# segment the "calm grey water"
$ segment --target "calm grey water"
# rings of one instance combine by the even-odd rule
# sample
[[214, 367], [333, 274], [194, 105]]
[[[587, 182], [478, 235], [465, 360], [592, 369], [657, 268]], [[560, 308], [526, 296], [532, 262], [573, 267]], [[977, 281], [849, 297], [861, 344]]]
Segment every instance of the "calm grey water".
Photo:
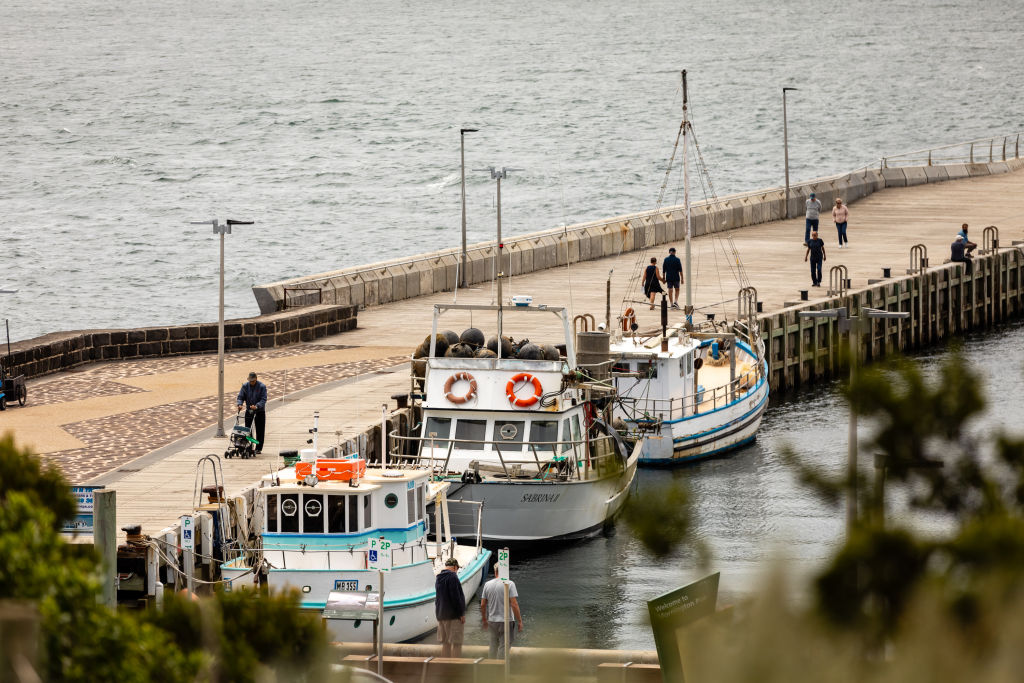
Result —
[[[784, 561], [792, 578], [807, 577], [829, 557], [844, 532], [844, 511], [821, 504], [796, 482], [791, 469], [781, 461], [780, 453], [788, 444], [804, 458], [837, 475], [846, 463], [848, 411], [835, 383], [782, 402], [776, 401], [766, 413], [756, 444], [725, 458], [674, 470], [640, 470], [637, 486], [640, 495], [671, 479], [685, 480], [695, 494], [699, 516], [695, 535], [709, 545], [714, 556], [709, 568], [700, 570], [692, 550], [680, 548], [665, 560], [655, 560], [620, 521], [614, 535], [571, 546], [557, 552], [517, 562], [513, 556], [512, 574], [520, 593], [520, 603], [528, 625], [522, 645], [555, 644], [574, 647], [654, 649], [645, 601], [715, 571], [721, 571], [719, 604], [733, 604], [755, 590], [775, 561]], [[966, 341], [966, 360], [985, 382], [989, 410], [971, 426], [979, 438], [1001, 430], [1024, 436], [1021, 397], [1024, 393], [1024, 325], [1018, 324], [988, 336], [970, 336]], [[948, 352], [941, 348], [919, 358], [928, 376], [934, 378]], [[870, 425], [860, 424], [860, 439], [870, 437]], [[478, 629], [466, 629], [479, 642], [484, 642]], [[895, 516], [903, 515], [895, 502]], [[476, 611], [471, 621], [478, 626]]]
[[[789, 101], [792, 176], [798, 180], [851, 169], [891, 153], [1017, 130], [1024, 101], [1018, 75], [1024, 60], [1024, 5], [1017, 0], [855, 0], [827, 6], [808, 0], [774, 3], [651, 0], [629, 3], [606, 0], [369, 3], [350, 0], [225, 0], [213, 3], [6, 0], [0, 10], [0, 286], [19, 288], [18, 295], [0, 295], [0, 317], [10, 317], [15, 340], [66, 329], [187, 322], [216, 319], [217, 247], [210, 229], [185, 225], [187, 220], [231, 217], [258, 221], [228, 238], [227, 315], [255, 314], [251, 284], [457, 245], [459, 230], [458, 128], [482, 128], [468, 139], [467, 166], [505, 165], [520, 168], [504, 186], [503, 224], [509, 235], [654, 207], [680, 117], [679, 68], [689, 69], [696, 130], [719, 194], [782, 184], [781, 85], [799, 86]], [[494, 187], [484, 173], [471, 171], [468, 180], [470, 241], [493, 237]]]

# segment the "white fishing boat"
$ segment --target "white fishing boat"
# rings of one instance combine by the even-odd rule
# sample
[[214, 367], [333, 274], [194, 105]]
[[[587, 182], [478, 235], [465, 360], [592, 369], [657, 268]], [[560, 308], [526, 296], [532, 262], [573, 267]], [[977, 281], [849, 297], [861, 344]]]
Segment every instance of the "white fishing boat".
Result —
[[[642, 444], [641, 464], [655, 466], [672, 465], [720, 455], [753, 442], [769, 397], [768, 364], [757, 318], [757, 292], [746, 280], [737, 250], [727, 232], [721, 235], [711, 226], [711, 238], [726, 242], [724, 251], [732, 256], [729, 266], [740, 284], [736, 320], [730, 321], [707, 314], [707, 320], [694, 324], [691, 219], [688, 172], [690, 139], [693, 135], [688, 109], [686, 71], [682, 75], [683, 120], [675, 146], [682, 142], [684, 211], [686, 220], [684, 274], [685, 294], [684, 321], [670, 327], [668, 301], [661, 298], [661, 328], [640, 334], [632, 308], [626, 308], [609, 351], [614, 364], [611, 375], [617, 394], [615, 416], [626, 424], [626, 437]], [[638, 262], [637, 275], [642, 272]]]
[[[500, 306], [435, 305], [430, 348], [418, 362], [422, 375], [422, 429], [408, 437], [393, 433], [391, 458], [429, 469], [439, 479], [450, 482], [449, 500], [482, 502], [482, 531], [486, 542], [508, 543], [579, 539], [595, 535], [610, 523], [625, 501], [635, 474], [639, 448], [631, 448], [608, 423], [595, 401], [610, 400], [610, 387], [594, 384], [576, 369], [576, 352], [566, 309], [522, 304], [510, 310]], [[492, 339], [494, 351], [475, 351], [480, 357], [455, 357], [439, 352], [446, 336], [437, 334], [440, 315], [451, 310], [481, 314], [498, 313], [498, 335]], [[513, 353], [513, 345], [496, 343], [502, 337], [502, 316], [514, 310], [519, 316], [558, 316], [565, 343], [559, 347], [527, 345]], [[472, 532], [472, 520], [452, 514], [452, 532], [456, 537]], [[476, 329], [463, 332], [464, 339], [474, 331], [482, 344], [483, 334]]]
[[[340, 458], [320, 458], [312, 462], [301, 462], [264, 477], [257, 493], [253, 518], [260, 520], [260, 547], [221, 565], [222, 576], [230, 582], [261, 566], [271, 590], [299, 590], [302, 608], [321, 614], [331, 593], [372, 594], [380, 590], [377, 571], [369, 567], [369, 539], [385, 539], [391, 542], [392, 569], [386, 573], [383, 610], [385, 642], [413, 641], [436, 628], [434, 608], [434, 578], [451, 556], [459, 562], [458, 574], [468, 601], [479, 588], [490, 552], [483, 548], [478, 532], [474, 545], [459, 544], [445, 531], [445, 482], [430, 482], [428, 471], [411, 469], [397, 470], [370, 468], [357, 455]], [[372, 621], [328, 619], [332, 639], [349, 642], [372, 642], [374, 637]], [[435, 501], [441, 528], [436, 543], [428, 540], [427, 500]], [[474, 533], [465, 533], [462, 538], [473, 538]]]

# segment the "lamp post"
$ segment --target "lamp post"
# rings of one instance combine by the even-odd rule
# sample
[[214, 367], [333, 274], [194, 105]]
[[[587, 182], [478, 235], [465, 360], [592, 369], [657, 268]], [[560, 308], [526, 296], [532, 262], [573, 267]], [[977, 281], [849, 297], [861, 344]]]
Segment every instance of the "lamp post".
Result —
[[497, 293], [498, 313], [497, 324], [498, 352], [500, 357], [502, 333], [503, 312], [502, 271], [503, 264], [502, 259], [503, 247], [501, 227], [501, 181], [508, 177], [509, 172], [523, 170], [519, 169], [504, 167], [499, 170], [492, 166], [485, 169], [474, 169], [489, 172], [492, 179], [496, 179], [497, 202], [497, 240], [495, 277], [497, 281]]
[[478, 129], [466, 128], [460, 129], [460, 159], [461, 181], [461, 234], [462, 242], [461, 261], [460, 278], [459, 287], [466, 287], [467, 249], [467, 232], [466, 209], [464, 137], [466, 133], [471, 133], [478, 132]]
[[219, 263], [220, 267], [219, 282], [218, 352], [218, 390], [217, 395], [218, 415], [216, 437], [225, 438], [223, 427], [224, 417], [223, 403], [224, 387], [224, 278], [225, 271], [224, 262], [225, 243], [224, 238], [225, 234], [230, 234], [233, 225], [253, 225], [254, 221], [241, 221], [227, 218], [222, 225], [216, 218], [206, 221], [190, 221], [190, 224], [197, 225], [207, 224], [213, 226], [213, 232], [220, 236], [220, 244]]
[[[886, 311], [869, 308], [860, 308], [860, 316], [849, 316], [846, 306], [833, 309], [821, 311], [800, 311], [798, 315], [804, 318], [833, 318], [839, 320], [839, 331], [848, 333], [850, 358], [850, 384], [856, 377], [860, 344], [860, 336], [868, 319], [908, 319], [911, 313], [904, 311]], [[858, 464], [857, 415], [851, 404], [849, 411], [847, 475], [848, 481], [846, 515], [847, 538], [851, 534], [857, 515], [857, 480]]]
[[782, 87], [783, 101], [784, 137], [785, 171], [785, 209], [784, 216], [787, 220], [790, 216], [789, 202], [790, 196], [789, 164], [788, 145], [788, 128], [786, 102], [786, 92], [799, 89], [795, 87]]

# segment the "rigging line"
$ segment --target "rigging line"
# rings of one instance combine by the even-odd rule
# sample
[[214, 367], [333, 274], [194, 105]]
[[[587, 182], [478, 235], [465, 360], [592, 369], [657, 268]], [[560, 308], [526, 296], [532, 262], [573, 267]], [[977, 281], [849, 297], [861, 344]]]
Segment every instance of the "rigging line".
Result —
[[556, 160], [558, 170], [562, 213], [563, 238], [565, 243], [567, 276], [569, 291], [569, 295], [568, 316], [572, 319], [573, 315], [574, 294], [573, 289], [570, 252], [567, 227], [565, 197], [564, 192], [564, 183], [562, 173], [561, 162], [560, 158]]

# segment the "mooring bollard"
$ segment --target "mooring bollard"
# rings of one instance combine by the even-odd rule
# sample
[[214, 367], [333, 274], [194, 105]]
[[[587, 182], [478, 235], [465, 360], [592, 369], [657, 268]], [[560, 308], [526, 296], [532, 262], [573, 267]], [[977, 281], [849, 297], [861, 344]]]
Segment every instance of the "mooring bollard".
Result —
[[800, 297], [802, 301], [808, 301], [809, 299], [809, 290], [803, 289], [804, 290], [799, 290], [800, 292]]
[[885, 278], [890, 278], [891, 276], [891, 267], [883, 267], [882, 270], [882, 277]]

